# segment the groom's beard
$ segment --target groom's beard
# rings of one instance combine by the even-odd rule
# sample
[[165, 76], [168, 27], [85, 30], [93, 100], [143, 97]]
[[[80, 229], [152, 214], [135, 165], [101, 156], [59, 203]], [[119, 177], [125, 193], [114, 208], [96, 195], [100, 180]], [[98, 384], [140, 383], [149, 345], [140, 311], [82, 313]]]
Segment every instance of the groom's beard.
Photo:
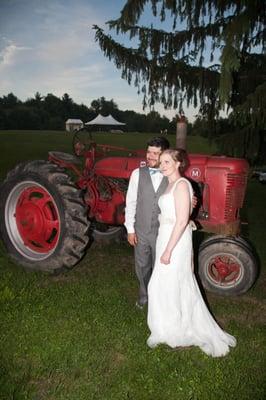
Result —
[[159, 168], [159, 164], [160, 165], [158, 160], [147, 159], [146, 162], [148, 167], [155, 168]]

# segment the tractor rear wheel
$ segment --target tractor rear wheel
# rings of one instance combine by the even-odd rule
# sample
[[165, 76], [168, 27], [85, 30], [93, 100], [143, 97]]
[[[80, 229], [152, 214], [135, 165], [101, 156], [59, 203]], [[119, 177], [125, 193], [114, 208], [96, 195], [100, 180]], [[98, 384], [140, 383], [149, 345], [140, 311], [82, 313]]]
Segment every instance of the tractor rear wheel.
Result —
[[222, 295], [239, 295], [244, 293], [251, 288], [257, 276], [258, 270], [257, 263], [251, 247], [243, 238], [237, 237], [226, 237], [217, 235], [202, 242], [199, 249], [199, 275], [204, 288], [210, 291]]
[[2, 239], [10, 255], [15, 261], [28, 269], [46, 271], [53, 271], [73, 267], [83, 256], [89, 239], [87, 233], [89, 225], [86, 207], [81, 196], [81, 191], [77, 189], [70, 178], [63, 169], [49, 162], [39, 160], [27, 163], [20, 164], [8, 174], [6, 179], [1, 186], [0, 195], [0, 231]]

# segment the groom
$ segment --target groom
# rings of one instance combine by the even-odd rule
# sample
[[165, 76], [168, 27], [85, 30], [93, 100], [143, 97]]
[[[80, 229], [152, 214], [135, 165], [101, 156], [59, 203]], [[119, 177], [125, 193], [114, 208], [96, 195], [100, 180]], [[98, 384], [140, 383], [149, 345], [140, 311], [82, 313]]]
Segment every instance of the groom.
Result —
[[136, 274], [139, 281], [139, 297], [136, 303], [137, 308], [142, 308], [148, 302], [147, 289], [148, 283], [151, 275], [155, 259], [155, 248], [159, 225], [158, 217], [159, 213], [158, 199], [165, 190], [168, 184], [167, 178], [162, 175], [159, 169], [159, 162], [160, 154], [165, 150], [169, 148], [169, 141], [164, 137], [156, 137], [147, 142], [146, 159], [146, 166], [135, 169], [132, 173], [130, 179], [126, 198], [125, 225], [128, 235], [128, 241], [134, 248]]

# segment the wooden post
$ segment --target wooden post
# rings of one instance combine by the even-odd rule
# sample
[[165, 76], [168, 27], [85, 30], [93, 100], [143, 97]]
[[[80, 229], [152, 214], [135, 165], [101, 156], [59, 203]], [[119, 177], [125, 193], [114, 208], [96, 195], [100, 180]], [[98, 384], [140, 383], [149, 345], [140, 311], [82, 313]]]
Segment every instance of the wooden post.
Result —
[[186, 145], [187, 129], [187, 121], [185, 116], [183, 115], [182, 115], [177, 119], [176, 130], [176, 148], [179, 148], [186, 149]]

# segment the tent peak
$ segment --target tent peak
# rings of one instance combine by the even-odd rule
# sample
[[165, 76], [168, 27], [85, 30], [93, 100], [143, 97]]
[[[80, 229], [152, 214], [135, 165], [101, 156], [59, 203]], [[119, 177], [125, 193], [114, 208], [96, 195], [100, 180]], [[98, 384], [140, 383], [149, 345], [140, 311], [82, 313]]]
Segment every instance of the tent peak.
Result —
[[125, 125], [127, 124], [117, 121], [110, 113], [109, 115], [105, 117], [100, 114], [98, 114], [98, 116], [92, 120], [88, 122], [85, 123], [86, 126], [91, 125], [103, 125], [116, 126], [120, 126]]

